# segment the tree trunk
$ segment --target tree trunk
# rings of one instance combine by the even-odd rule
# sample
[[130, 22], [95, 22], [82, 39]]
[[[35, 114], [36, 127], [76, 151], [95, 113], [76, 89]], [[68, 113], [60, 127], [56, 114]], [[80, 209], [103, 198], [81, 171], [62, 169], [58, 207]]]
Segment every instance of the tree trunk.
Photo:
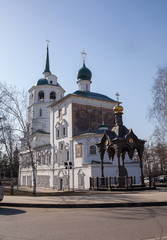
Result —
[[11, 172], [10, 182], [11, 180], [10, 189], [10, 194], [13, 195], [14, 195], [14, 190], [13, 177], [13, 170], [12, 166], [13, 167], [11, 162], [11, 169], [10, 174]]
[[101, 176], [103, 179], [104, 175], [104, 164], [103, 163], [105, 150], [103, 148], [100, 153], [101, 161]]
[[144, 181], [143, 168], [142, 158], [143, 157], [139, 156], [140, 160], [140, 165], [141, 179], [141, 184], [144, 185]]
[[33, 172], [33, 195], [36, 195], [36, 169], [34, 163], [32, 164]]

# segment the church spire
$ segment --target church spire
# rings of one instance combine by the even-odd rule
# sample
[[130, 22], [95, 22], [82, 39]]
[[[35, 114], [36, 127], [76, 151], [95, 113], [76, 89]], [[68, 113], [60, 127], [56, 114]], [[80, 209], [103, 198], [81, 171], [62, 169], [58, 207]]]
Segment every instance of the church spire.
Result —
[[45, 69], [43, 73], [45, 76], [46, 77], [47, 77], [51, 74], [50, 70], [49, 59], [49, 49], [48, 44], [49, 46], [49, 40], [47, 40], [47, 49], [46, 58], [46, 62]]

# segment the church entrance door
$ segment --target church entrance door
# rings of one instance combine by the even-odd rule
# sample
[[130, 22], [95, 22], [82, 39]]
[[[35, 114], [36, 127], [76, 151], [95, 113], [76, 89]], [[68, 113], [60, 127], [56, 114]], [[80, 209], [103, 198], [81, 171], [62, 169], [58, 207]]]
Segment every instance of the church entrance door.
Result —
[[63, 190], [63, 180], [64, 179], [60, 178], [60, 190]]

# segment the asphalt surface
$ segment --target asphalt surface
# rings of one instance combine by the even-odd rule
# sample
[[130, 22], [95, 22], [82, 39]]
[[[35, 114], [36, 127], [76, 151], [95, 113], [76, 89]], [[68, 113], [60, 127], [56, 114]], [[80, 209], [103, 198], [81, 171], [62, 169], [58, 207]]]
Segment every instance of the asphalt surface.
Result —
[[158, 188], [153, 190], [133, 191], [115, 191], [107, 192], [109, 191], [104, 192], [94, 191], [81, 192], [67, 193], [66, 194], [59, 192], [59, 195], [51, 195], [55, 192], [53, 190], [43, 189], [37, 190], [37, 192], [45, 193], [45, 196], [41, 196], [40, 194], [36, 196], [4, 196], [3, 202], [0, 202], [0, 207], [6, 206], [13, 207], [24, 207], [47, 208], [96, 208], [119, 207], [131, 207], [154, 206], [167, 206], [167, 188]]

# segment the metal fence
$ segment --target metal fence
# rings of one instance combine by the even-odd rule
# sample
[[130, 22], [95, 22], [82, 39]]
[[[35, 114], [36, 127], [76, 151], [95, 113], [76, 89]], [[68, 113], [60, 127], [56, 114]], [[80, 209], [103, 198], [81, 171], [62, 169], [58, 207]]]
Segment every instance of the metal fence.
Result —
[[113, 188], [123, 188], [128, 189], [132, 188], [133, 185], [136, 184], [135, 177], [130, 177], [124, 176], [126, 177], [90, 177], [90, 190], [111, 190]]

